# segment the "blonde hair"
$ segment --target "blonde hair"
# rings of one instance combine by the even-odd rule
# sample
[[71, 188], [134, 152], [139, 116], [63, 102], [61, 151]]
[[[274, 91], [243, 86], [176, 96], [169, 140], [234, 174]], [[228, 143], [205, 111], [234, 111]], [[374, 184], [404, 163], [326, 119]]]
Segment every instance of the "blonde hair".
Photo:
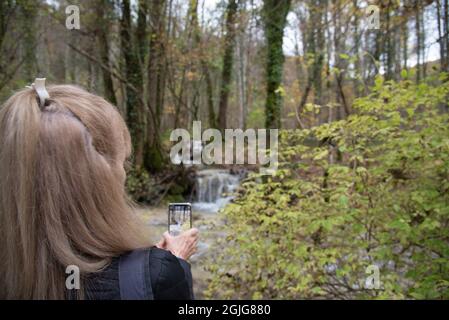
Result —
[[75, 86], [60, 85], [47, 87], [50, 97], [45, 107], [39, 107], [36, 92], [32, 89], [25, 89], [13, 95], [3, 106], [0, 114], [0, 299], [63, 299], [68, 297], [65, 285], [66, 276], [65, 272], [67, 265], [76, 265], [84, 276], [102, 269], [110, 262], [111, 258], [129, 250], [150, 245], [145, 238], [126, 195], [124, 186], [125, 174], [122, 164], [131, 151], [130, 135], [122, 118], [115, 108], [103, 99]]

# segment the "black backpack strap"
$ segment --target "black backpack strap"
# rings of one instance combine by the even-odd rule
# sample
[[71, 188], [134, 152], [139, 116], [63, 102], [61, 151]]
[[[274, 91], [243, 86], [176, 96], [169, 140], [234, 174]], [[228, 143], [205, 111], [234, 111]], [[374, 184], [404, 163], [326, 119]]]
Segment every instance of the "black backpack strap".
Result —
[[119, 263], [119, 275], [120, 295], [122, 300], [153, 300], [154, 298], [151, 283], [149, 264], [149, 256], [150, 252], [149, 249], [137, 249], [121, 256]]

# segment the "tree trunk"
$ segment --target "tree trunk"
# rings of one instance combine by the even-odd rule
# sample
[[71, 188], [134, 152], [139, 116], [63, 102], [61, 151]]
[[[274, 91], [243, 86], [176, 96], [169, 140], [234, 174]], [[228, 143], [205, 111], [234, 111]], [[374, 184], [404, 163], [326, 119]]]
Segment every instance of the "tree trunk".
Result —
[[361, 40], [360, 42], [361, 33], [359, 35], [359, 17], [358, 15], [360, 8], [358, 7], [357, 0], [353, 0], [354, 19], [353, 22], [353, 36], [354, 46], [353, 53], [356, 58], [354, 65], [354, 70], [355, 76], [353, 80], [353, 86], [354, 96], [356, 97], [360, 96], [361, 93], [359, 89], [360, 81], [357, 77], [361, 77], [362, 73], [361, 58], [359, 53]]
[[23, 41], [25, 61], [24, 65], [25, 77], [28, 81], [33, 81], [40, 71], [38, 65], [36, 55], [37, 38], [36, 37], [36, 23], [37, 17], [38, 5], [35, 1], [27, 0], [18, 1], [19, 7], [23, 16], [23, 28], [24, 36]]
[[421, 50], [422, 70], [422, 79], [426, 78], [427, 74], [427, 65], [425, 60], [426, 56], [426, 36], [424, 15], [425, 9], [425, 5], [422, 5], [421, 9], [420, 16], [421, 36]]
[[421, 68], [422, 70], [421, 61], [421, 35], [420, 14], [420, 0], [415, 0], [416, 5], [415, 12], [415, 20], [416, 42], [416, 52], [417, 56], [416, 73], [416, 82], [419, 83], [421, 79]]
[[247, 60], [246, 62], [245, 47], [245, 34], [241, 33], [238, 38], [238, 67], [237, 65], [238, 74], [239, 110], [240, 115], [239, 118], [239, 128], [245, 128], [246, 108], [247, 103], [246, 92], [246, 66]]
[[[99, 21], [97, 32], [97, 43], [99, 47], [100, 53], [101, 62], [106, 66], [111, 67], [110, 63], [109, 54], [109, 42], [108, 35], [110, 31], [109, 26], [111, 23], [109, 20], [111, 14], [112, 8], [111, 4], [109, 0], [99, 0], [96, 4], [96, 9], [97, 21]], [[117, 102], [114, 90], [112, 76], [110, 71], [102, 69], [104, 92], [105, 98], [110, 102], [116, 106]]]
[[[406, 70], [408, 69], [408, 33], [409, 31], [407, 21], [408, 23], [408, 19], [404, 20], [406, 21], [403, 21], [401, 29], [402, 37], [402, 59], [403, 61], [402, 68]], [[405, 8], [404, 11], [405, 13]]]
[[262, 15], [267, 45], [266, 78], [266, 89], [265, 122], [266, 128], [281, 128], [281, 116], [282, 94], [281, 86], [283, 71], [284, 56], [283, 51], [283, 42], [284, 28], [286, 24], [287, 18], [291, 3], [291, 0], [264, 0]]
[[385, 71], [385, 79], [390, 81], [393, 77], [393, 72], [394, 48], [394, 40], [393, 36], [394, 32], [391, 28], [391, 23], [390, 10], [392, 10], [390, 1], [382, 11], [385, 17], [384, 22], [385, 20], [385, 43], [384, 48], [385, 48], [384, 52], [385, 65], [384, 63]]
[[161, 123], [164, 104], [165, 90], [165, 77], [163, 57], [164, 57], [164, 49], [163, 40], [164, 36], [165, 8], [165, 0], [152, 0], [150, 6], [150, 24], [149, 57], [148, 80], [148, 97], [149, 107], [152, 108], [155, 119], [148, 119], [148, 122], [152, 121], [153, 126], [148, 128], [147, 137], [147, 145], [145, 149], [145, 166], [148, 170], [153, 171], [160, 170], [163, 164], [163, 156], [161, 138], [160, 134], [161, 128]]
[[444, 24], [443, 22], [444, 39], [441, 40], [445, 42], [445, 50], [446, 64], [445, 62], [446, 68], [448, 68], [449, 70], [449, 0], [443, 0], [444, 2]]
[[441, 71], [445, 71], [446, 69], [445, 47], [445, 42], [443, 39], [442, 31], [441, 18], [441, 7], [440, 0], [437, 0], [436, 3], [437, 20], [438, 40], [440, 51], [440, 67]]
[[222, 68], [222, 80], [220, 93], [219, 106], [218, 123], [220, 130], [224, 131], [227, 127], [228, 100], [231, 87], [231, 83], [235, 43], [235, 24], [238, 7], [237, 0], [229, 0], [226, 11], [226, 33], [224, 43], [224, 52]]
[[214, 103], [214, 99], [213, 84], [209, 69], [207, 66], [203, 66], [203, 71], [205, 74], [207, 97], [208, 114], [209, 126], [211, 128], [216, 128], [218, 127], [217, 120], [215, 112]]
[[[322, 73], [324, 58], [324, 53], [325, 45], [323, 20], [324, 14], [324, 0], [315, 0], [315, 6], [317, 10], [316, 15], [316, 21], [314, 21], [318, 26], [316, 29], [316, 52], [314, 53], [318, 55], [316, 62], [316, 65], [314, 69], [314, 104], [322, 106]], [[339, 50], [339, 47], [334, 49]], [[341, 37], [338, 34], [337, 37]]]
[[[125, 72], [127, 80], [136, 88], [141, 88], [142, 79], [137, 56], [134, 44], [132, 40], [132, 25], [130, 1], [128, 0], [122, 0], [121, 36], [122, 57], [123, 56]], [[143, 149], [145, 141], [143, 117], [141, 112], [142, 108], [142, 96], [138, 96], [142, 93], [137, 93], [131, 90], [126, 90], [126, 119], [131, 136], [134, 155], [134, 163], [137, 168], [141, 167], [143, 163]]]
[[4, 1], [0, 1], [0, 51], [2, 48], [3, 40], [6, 34], [8, 25], [9, 15], [11, 14], [13, 6], [13, 2], [10, 0], [2, 0]]

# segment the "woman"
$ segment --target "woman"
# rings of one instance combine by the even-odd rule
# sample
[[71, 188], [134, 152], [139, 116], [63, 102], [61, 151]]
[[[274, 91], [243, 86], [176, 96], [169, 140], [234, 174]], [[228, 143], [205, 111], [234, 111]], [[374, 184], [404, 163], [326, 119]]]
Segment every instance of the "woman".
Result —
[[[130, 135], [122, 118], [115, 108], [103, 99], [74, 86], [59, 85], [49, 87], [45, 95], [36, 88], [25, 89], [13, 95], [3, 106], [0, 113], [0, 299], [63, 299], [70, 298], [93, 299], [126, 299], [122, 290], [129, 282], [128, 276], [133, 275], [133, 269], [122, 277], [123, 270], [119, 274], [120, 264], [131, 259], [122, 259], [139, 249], [148, 269], [144, 273], [146, 278], [141, 287], [152, 294], [146, 298], [163, 299], [192, 299], [190, 266], [185, 262], [195, 251], [198, 235], [194, 228], [174, 238], [165, 232], [157, 247], [152, 247], [145, 232], [127, 200], [124, 187], [126, 175], [124, 165], [131, 152]], [[76, 266], [80, 272], [80, 289], [67, 290], [67, 266]]]

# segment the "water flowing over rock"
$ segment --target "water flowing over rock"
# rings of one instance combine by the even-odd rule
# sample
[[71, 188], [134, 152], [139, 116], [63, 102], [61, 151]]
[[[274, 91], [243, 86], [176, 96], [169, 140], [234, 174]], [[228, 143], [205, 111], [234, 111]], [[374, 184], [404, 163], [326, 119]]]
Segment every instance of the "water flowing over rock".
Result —
[[229, 173], [229, 170], [221, 169], [205, 169], [197, 172], [196, 183], [196, 196], [193, 205], [194, 209], [201, 211], [216, 212], [227, 204], [232, 199], [233, 193], [238, 186], [241, 178], [239, 175]]

